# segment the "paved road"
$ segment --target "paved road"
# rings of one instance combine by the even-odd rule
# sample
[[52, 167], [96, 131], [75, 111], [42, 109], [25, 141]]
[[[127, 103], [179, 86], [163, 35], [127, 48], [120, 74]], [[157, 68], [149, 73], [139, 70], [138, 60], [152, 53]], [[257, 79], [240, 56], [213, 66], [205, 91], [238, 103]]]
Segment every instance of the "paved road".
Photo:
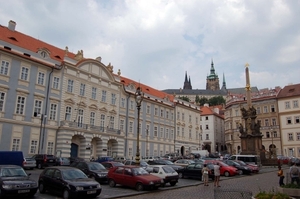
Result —
[[[167, 186], [156, 191], [148, 191], [138, 192], [134, 189], [119, 186], [112, 188], [107, 185], [102, 185], [102, 193], [96, 198], [100, 199], [127, 198], [136, 199], [149, 198], [157, 198], [161, 199], [168, 198], [186, 198], [184, 199], [193, 198], [210, 199], [214, 198], [214, 188], [212, 182], [208, 187], [204, 187], [202, 182], [198, 180], [192, 179], [180, 179], [178, 184], [173, 187]], [[253, 195], [259, 192], [259, 190], [264, 190], [268, 191], [276, 188], [278, 184], [278, 178], [276, 174], [277, 168], [271, 167], [266, 167], [261, 170], [260, 174], [254, 174], [250, 176], [222, 177], [221, 176], [220, 188], [215, 188], [220, 191], [227, 189], [246, 189], [252, 191]], [[62, 198], [54, 195], [44, 194], [40, 194], [38, 191], [34, 198], [37, 199], [60, 199]], [[35, 180], [38, 180], [39, 173], [43, 170], [34, 169], [36, 170], [30, 171], [28, 169], [27, 173], [32, 173], [31, 178]], [[226, 199], [224, 197], [224, 193], [221, 194], [223, 195], [222, 199]]]

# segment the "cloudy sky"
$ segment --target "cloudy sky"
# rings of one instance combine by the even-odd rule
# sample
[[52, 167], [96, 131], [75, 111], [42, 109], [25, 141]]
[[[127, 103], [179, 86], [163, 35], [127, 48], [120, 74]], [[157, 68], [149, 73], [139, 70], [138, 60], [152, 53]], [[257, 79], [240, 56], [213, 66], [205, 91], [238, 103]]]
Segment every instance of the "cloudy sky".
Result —
[[83, 50], [85, 58], [91, 58], [102, 57], [102, 62], [106, 65], [111, 62], [115, 73], [120, 69], [122, 75], [126, 77], [160, 90], [167, 89], [178, 89], [183, 87], [185, 72], [190, 76], [193, 89], [206, 89], [206, 77], [210, 72], [211, 62], [213, 58], [215, 69], [220, 79], [221, 87], [224, 72], [227, 88], [245, 87], [244, 65], [250, 63], [250, 73], [251, 85], [260, 88], [273, 88], [277, 86], [300, 83], [300, 0], [253, 0], [249, 1], [231, 0], [99, 0], [53, 0], [49, 1], [43, 0], [11, 0], [7, 1], [1, 0], [0, 13], [0, 24], [7, 26], [10, 19], [17, 23], [16, 30], [61, 48], [68, 46], [69, 50], [75, 53], [79, 50]]

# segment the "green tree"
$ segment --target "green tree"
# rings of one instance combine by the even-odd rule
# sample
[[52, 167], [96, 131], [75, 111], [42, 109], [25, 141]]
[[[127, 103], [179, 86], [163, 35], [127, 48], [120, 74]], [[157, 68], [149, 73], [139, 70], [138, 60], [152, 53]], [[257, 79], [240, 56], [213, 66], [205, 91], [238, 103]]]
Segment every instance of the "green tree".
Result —
[[213, 97], [208, 100], [209, 105], [212, 106], [218, 105], [225, 104], [226, 101], [225, 100], [222, 96], [215, 96], [217, 97]]
[[199, 100], [200, 106], [203, 106], [204, 104], [209, 102], [209, 100], [205, 97], [201, 97]]
[[200, 105], [200, 99], [199, 95], [196, 95], [195, 100], [196, 104], [198, 104], [199, 103]]
[[178, 98], [188, 102], [190, 102], [190, 99], [186, 96], [182, 96], [178, 97]]

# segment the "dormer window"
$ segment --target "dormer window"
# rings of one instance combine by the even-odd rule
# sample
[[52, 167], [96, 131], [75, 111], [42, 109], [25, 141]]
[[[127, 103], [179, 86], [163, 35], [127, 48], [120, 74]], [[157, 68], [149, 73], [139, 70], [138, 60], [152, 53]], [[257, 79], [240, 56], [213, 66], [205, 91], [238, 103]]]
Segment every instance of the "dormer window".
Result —
[[40, 54], [42, 58], [46, 58], [47, 57], [47, 53], [44, 51], [43, 50]]
[[37, 53], [42, 57], [40, 58], [46, 59], [50, 57], [50, 51], [46, 48], [42, 48], [38, 49], [38, 52]]

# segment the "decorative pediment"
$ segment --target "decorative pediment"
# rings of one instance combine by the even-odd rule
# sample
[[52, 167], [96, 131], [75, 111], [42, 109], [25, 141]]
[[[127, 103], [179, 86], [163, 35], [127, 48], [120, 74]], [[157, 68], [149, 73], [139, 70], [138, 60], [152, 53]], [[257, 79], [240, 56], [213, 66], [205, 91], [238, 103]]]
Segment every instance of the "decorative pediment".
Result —
[[94, 109], [97, 110], [98, 109], [97, 105], [93, 104], [92, 103], [89, 107], [90, 109]]
[[75, 103], [75, 101], [70, 98], [63, 101], [67, 104], [71, 104], [74, 105]]
[[49, 50], [46, 48], [39, 48], [37, 52], [39, 55], [40, 53], [40, 56], [44, 59], [46, 59], [50, 57], [50, 50]]
[[86, 108], [87, 106], [84, 102], [80, 101], [82, 102], [77, 103], [78, 107], [81, 107]]
[[185, 127], [185, 123], [182, 123], [182, 126]]
[[192, 128], [192, 125], [189, 125], [189, 128]]
[[112, 110], [108, 112], [111, 113], [109, 114], [115, 115], [118, 113], [114, 110]]
[[180, 126], [182, 124], [179, 122], [177, 122], [177, 125]]
[[107, 112], [107, 109], [104, 107], [103, 107], [99, 109], [101, 112]]

